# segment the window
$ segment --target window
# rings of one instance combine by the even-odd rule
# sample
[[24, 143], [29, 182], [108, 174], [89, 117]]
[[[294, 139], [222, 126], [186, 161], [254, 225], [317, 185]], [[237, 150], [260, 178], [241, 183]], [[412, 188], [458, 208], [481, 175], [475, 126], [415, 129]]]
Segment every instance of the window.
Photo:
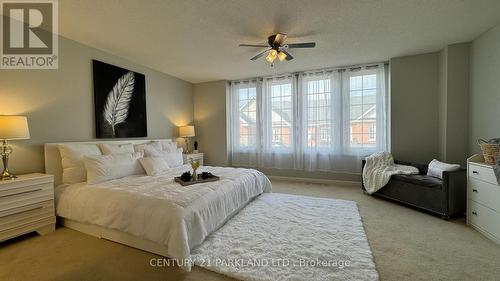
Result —
[[328, 148], [332, 145], [331, 141], [332, 109], [332, 98], [331, 79], [324, 79], [316, 80], [311, 79], [307, 81], [304, 103], [305, 101], [305, 110], [307, 133], [307, 149], [315, 149]]
[[330, 139], [330, 128], [328, 127], [321, 127], [320, 130], [320, 140], [323, 142], [328, 142]]
[[285, 148], [283, 149], [291, 148], [292, 144], [291, 139], [293, 119], [292, 84], [286, 81], [284, 82], [279, 81], [277, 82], [272, 82], [270, 92], [271, 97], [270, 102], [271, 127], [272, 131], [271, 136], [272, 141], [271, 144], [273, 148]]
[[263, 78], [252, 81], [229, 82], [230, 104], [232, 110], [229, 115], [232, 130], [228, 133], [231, 137], [231, 160], [233, 165], [240, 166], [292, 169], [299, 169], [315, 171], [334, 171], [359, 173], [361, 159], [374, 152], [386, 150], [386, 139], [385, 70], [383, 64], [350, 69], [313, 71], [274, 77]]
[[376, 138], [375, 139], [376, 133], [376, 129], [375, 125], [370, 127], [369, 126], [368, 137], [368, 141], [371, 142], [375, 142]]
[[367, 75], [352, 75], [349, 79], [349, 96], [350, 134], [350, 146], [356, 148], [366, 148], [375, 147], [375, 134], [377, 106], [377, 74], [369, 74]]
[[238, 139], [237, 145], [242, 148], [254, 148], [256, 144], [256, 140], [257, 128], [256, 123], [257, 119], [256, 88], [254, 87], [242, 87], [236, 90], [237, 107], [238, 115]]
[[273, 146], [275, 145], [279, 145], [282, 141], [281, 135], [280, 133], [280, 129], [278, 128], [273, 128], [272, 140]]

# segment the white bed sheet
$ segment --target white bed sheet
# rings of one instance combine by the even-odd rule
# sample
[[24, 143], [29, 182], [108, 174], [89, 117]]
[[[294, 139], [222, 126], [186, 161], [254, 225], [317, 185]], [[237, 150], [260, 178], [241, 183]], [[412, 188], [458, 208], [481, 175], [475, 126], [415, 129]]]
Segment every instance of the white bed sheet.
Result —
[[[264, 192], [271, 192], [271, 184], [268, 178], [261, 172], [251, 169], [215, 167], [202, 166], [198, 172], [208, 171], [221, 177], [220, 181], [198, 184], [184, 187], [173, 181], [174, 176], [179, 176], [182, 172], [191, 170], [190, 166], [185, 165], [170, 170], [166, 175], [156, 176], [137, 175], [93, 185], [81, 183], [56, 188], [56, 211], [58, 216], [69, 219], [125, 232], [167, 246], [169, 257], [183, 261], [189, 258], [191, 249], [201, 244], [208, 235], [224, 224], [227, 220], [255, 197]], [[183, 268], [190, 270], [189, 266]]]

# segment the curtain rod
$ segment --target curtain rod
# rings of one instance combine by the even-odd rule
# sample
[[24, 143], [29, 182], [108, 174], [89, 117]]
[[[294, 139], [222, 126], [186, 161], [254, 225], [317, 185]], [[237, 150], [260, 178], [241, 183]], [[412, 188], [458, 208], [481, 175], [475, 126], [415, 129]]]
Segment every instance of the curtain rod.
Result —
[[233, 80], [227, 81], [230, 83], [237, 83], [257, 81], [262, 81], [265, 79], [281, 79], [285, 78], [289, 76], [296, 76], [302, 73], [311, 73], [332, 72], [336, 71], [340, 72], [344, 72], [348, 70], [353, 71], [359, 71], [364, 68], [369, 69], [373, 69], [378, 68], [378, 65], [383, 64], [388, 67], [389, 63], [390, 62], [386, 61], [384, 62], [374, 63], [360, 64], [348, 66], [334, 67], [324, 68], [320, 69], [308, 70], [295, 72], [280, 74], [268, 76], [256, 77], [244, 79]]

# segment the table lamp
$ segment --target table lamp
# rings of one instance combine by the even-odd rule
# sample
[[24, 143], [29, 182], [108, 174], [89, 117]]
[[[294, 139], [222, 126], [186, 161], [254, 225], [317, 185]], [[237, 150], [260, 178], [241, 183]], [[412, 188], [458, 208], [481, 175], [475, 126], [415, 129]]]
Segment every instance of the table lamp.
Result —
[[8, 144], [8, 140], [16, 140], [29, 139], [30, 137], [27, 119], [25, 116], [12, 116], [0, 115], [0, 140], [2, 140], [2, 144], [0, 150], [0, 154], [2, 157], [4, 169], [0, 176], [0, 180], [11, 180], [17, 177], [9, 171], [8, 166], [9, 156], [13, 151], [12, 147]]
[[186, 153], [189, 153], [189, 146], [190, 148], [189, 139], [190, 137], [194, 137], [195, 135], [195, 131], [194, 126], [190, 125], [186, 126], [179, 127], [179, 136], [183, 138], [185, 138], [186, 144]]

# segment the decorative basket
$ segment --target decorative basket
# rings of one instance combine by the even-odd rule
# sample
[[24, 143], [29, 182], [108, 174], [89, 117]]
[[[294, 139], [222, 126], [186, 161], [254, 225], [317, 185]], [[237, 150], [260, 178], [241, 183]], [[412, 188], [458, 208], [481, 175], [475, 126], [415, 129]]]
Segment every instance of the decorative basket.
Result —
[[498, 139], [487, 141], [480, 139], [478, 143], [480, 147], [486, 164], [491, 165], [495, 165], [500, 157], [500, 143], [493, 141]]

